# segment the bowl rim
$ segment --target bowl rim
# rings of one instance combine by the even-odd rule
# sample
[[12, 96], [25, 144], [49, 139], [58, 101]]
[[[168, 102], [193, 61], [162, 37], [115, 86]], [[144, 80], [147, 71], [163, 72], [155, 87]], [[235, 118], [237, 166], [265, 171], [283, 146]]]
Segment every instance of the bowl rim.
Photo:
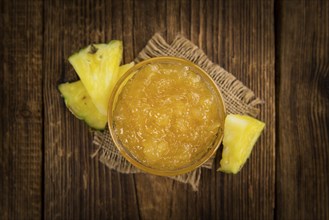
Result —
[[[224, 124], [227, 113], [225, 103], [221, 92], [215, 82], [207, 72], [201, 68], [196, 64], [188, 60], [181, 58], [169, 56], [163, 56], [159, 57], [155, 57], [144, 60], [138, 63], [131, 68], [119, 79], [114, 88], [110, 97], [108, 108], [108, 126], [111, 137], [116, 147], [124, 158], [126, 159], [133, 165], [139, 169], [148, 173], [161, 176], [172, 176], [187, 173], [199, 167], [213, 157], [220, 145], [223, 139], [224, 131]], [[210, 150], [202, 157], [191, 164], [183, 167], [176, 170], [161, 170], [148, 167], [143, 164], [139, 161], [129, 155], [126, 151], [130, 152], [124, 148], [118, 139], [115, 133], [113, 123], [113, 112], [116, 105], [115, 98], [120, 95], [121, 91], [119, 91], [123, 84], [127, 79], [130, 75], [134, 75], [138, 69], [145, 65], [156, 62], [162, 62], [179, 62], [185, 65], [190, 66], [197, 70], [197, 74], [198, 74], [206, 78], [208, 82], [214, 90], [218, 99], [219, 103], [219, 112], [224, 114], [223, 115], [220, 127], [216, 138], [212, 144], [213, 148]], [[218, 133], [220, 135], [218, 138]]]

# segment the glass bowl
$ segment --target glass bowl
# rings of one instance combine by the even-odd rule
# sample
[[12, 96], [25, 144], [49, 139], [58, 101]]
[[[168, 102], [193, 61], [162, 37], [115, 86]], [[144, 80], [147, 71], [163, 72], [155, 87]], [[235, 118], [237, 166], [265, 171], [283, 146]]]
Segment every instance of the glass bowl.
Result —
[[[110, 134], [119, 152], [132, 164], [141, 170], [153, 174], [163, 176], [170, 176], [177, 175], [189, 172], [199, 167], [213, 156], [218, 148], [223, 138], [223, 129], [226, 112], [224, 102], [221, 93], [212, 78], [203, 70], [195, 64], [187, 60], [175, 57], [157, 57], [145, 60], [137, 64], [125, 73], [119, 80], [114, 88], [111, 96], [109, 102], [108, 119], [108, 123]], [[212, 133], [211, 140], [207, 146], [203, 146], [201, 152], [189, 159], [190, 161], [175, 167], [164, 164], [160, 167], [151, 165], [147, 159], [143, 159], [125, 146], [120, 139], [116, 129], [116, 122], [114, 116], [117, 104], [122, 98], [120, 94], [126, 85], [128, 81], [135, 79], [136, 74], [137, 74], [147, 67], [152, 67], [154, 66], [166, 69], [163, 71], [173, 71], [169, 68], [185, 68], [192, 72], [193, 76], [200, 76], [199, 79], [203, 81], [209, 90], [213, 97], [217, 107], [215, 113], [218, 120], [220, 121], [218, 129], [217, 126]], [[169, 151], [172, 150], [176, 146], [169, 146]], [[155, 149], [160, 146], [154, 146]], [[132, 115], [131, 117], [136, 117]]]

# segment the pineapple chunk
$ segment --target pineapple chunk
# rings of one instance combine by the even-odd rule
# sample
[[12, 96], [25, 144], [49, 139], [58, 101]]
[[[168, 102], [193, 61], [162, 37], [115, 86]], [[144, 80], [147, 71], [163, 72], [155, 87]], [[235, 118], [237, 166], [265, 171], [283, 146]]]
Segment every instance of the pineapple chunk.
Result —
[[235, 174], [238, 173], [243, 166], [250, 155], [254, 145], [259, 137], [264, 128], [265, 125], [266, 124], [258, 120], [249, 116], [243, 115], [234, 115], [232, 114], [227, 116], [225, 120], [223, 144], [224, 146], [222, 154], [222, 157], [218, 171]]
[[107, 116], [101, 115], [95, 106], [92, 101], [81, 81], [80, 80], [72, 83], [64, 83], [59, 85], [58, 88], [65, 100], [65, 104], [74, 115], [79, 119], [83, 120], [91, 127], [102, 131], [105, 127], [107, 122]]
[[[92, 101], [87, 91], [80, 80], [72, 83], [64, 83], [59, 85], [58, 88], [65, 100], [65, 104], [74, 115], [79, 119], [83, 120], [91, 127], [102, 131], [105, 127], [107, 122], [107, 116], [100, 113]], [[122, 75], [135, 64], [132, 61], [131, 63], [120, 66], [119, 71], [120, 76]]]
[[134, 62], [133, 62], [120, 66], [119, 71], [118, 79], [122, 77], [130, 68], [134, 66]]
[[123, 47], [122, 42], [117, 40], [113, 40], [108, 44], [100, 44], [90, 45], [69, 57], [69, 61], [79, 76], [81, 81], [86, 89], [96, 107], [101, 114], [105, 116], [107, 115], [108, 104], [110, 96], [115, 84], [118, 79], [119, 69], [119, 65], [122, 59]]

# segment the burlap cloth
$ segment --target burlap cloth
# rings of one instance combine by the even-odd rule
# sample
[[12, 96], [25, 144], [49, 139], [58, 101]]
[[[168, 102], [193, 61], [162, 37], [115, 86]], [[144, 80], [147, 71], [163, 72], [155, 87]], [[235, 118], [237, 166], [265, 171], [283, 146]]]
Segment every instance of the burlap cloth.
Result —
[[[213, 63], [205, 54], [204, 52], [191, 42], [181, 35], [177, 36], [171, 44], [165, 41], [163, 37], [159, 34], [155, 34], [148, 42], [144, 49], [140, 52], [135, 60], [136, 63], [149, 58], [160, 56], [172, 56], [184, 58], [193, 62], [202, 68], [214, 79], [222, 93], [226, 105], [227, 113], [232, 113], [247, 114], [255, 117], [259, 111], [255, 106], [262, 102], [260, 99], [256, 98], [253, 92], [245, 86], [231, 74], [218, 65]], [[93, 143], [97, 146], [97, 150], [92, 156], [97, 158], [108, 167], [121, 173], [131, 174], [143, 172], [135, 167], [122, 156], [114, 145], [111, 138], [108, 129], [102, 132], [98, 131], [94, 133], [94, 139]], [[197, 190], [199, 185], [202, 168], [211, 169], [214, 161], [214, 157], [197, 169], [189, 173], [177, 176], [169, 177], [180, 182], [191, 184], [193, 190]]]

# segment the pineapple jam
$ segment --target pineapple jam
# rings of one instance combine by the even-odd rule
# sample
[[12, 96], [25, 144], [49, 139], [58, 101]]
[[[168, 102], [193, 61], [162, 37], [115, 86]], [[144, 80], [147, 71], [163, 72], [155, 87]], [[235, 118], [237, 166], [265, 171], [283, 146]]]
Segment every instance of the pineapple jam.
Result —
[[188, 66], [177, 63], [166, 63], [154, 64], [150, 63], [139, 70], [124, 86], [118, 98], [113, 114], [114, 131], [122, 145], [139, 161], [149, 167], [160, 169], [174, 170], [188, 165], [204, 156], [212, 145], [216, 138], [218, 131], [221, 126], [221, 122], [218, 98], [213, 90], [202, 77], [193, 71]]

